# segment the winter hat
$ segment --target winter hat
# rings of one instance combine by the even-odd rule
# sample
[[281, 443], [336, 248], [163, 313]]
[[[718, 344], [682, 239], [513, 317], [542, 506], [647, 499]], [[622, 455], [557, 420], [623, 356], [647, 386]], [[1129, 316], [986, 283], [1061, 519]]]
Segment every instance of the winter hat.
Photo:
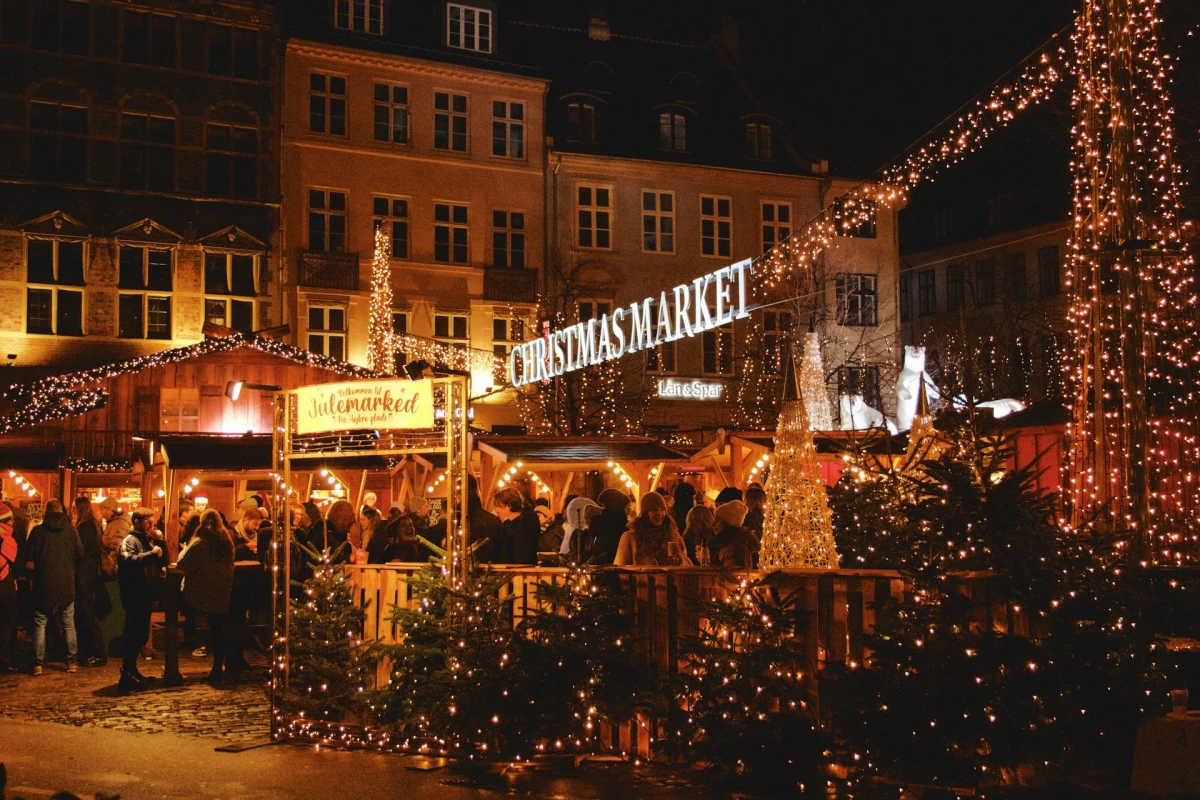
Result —
[[252, 496], [239, 501], [238, 508], [243, 511], [257, 510], [261, 507], [256, 498]]
[[0, 520], [10, 520], [13, 516], [12, 510], [8, 504], [0, 501]]
[[667, 511], [667, 506], [665, 500], [662, 496], [656, 492], [651, 492], [642, 496], [641, 501], [641, 513], [646, 514], [652, 511]]
[[535, 506], [534, 510], [536, 515], [539, 519], [541, 525], [546, 525], [553, 519], [553, 513], [548, 506]]
[[100, 508], [109, 510], [111, 512], [116, 512], [120, 510], [118, 503], [111, 497], [106, 496], [97, 504]]
[[616, 489], [607, 489], [602, 491], [597, 499], [598, 503], [606, 510], [624, 512], [625, 508], [630, 504], [630, 499], [628, 495]]
[[718, 506], [715, 512], [716, 519], [732, 527], [738, 527], [742, 525], [748, 512], [747, 506], [740, 500], [735, 499]]
[[571, 501], [565, 511], [565, 529], [572, 531], [586, 527], [585, 515], [589, 508], [595, 508], [597, 513], [603, 509], [585, 497], [579, 497]]
[[743, 492], [735, 487], [726, 487], [719, 492], [715, 500], [717, 506], [733, 501], [739, 501], [743, 499]]

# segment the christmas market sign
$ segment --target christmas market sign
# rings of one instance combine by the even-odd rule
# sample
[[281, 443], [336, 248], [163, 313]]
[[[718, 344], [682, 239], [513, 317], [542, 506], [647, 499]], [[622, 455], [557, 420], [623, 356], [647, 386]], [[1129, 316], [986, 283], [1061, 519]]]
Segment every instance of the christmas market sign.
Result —
[[384, 379], [325, 384], [299, 388], [295, 391], [296, 401], [296, 434], [303, 435], [349, 430], [372, 429], [423, 429], [435, 427], [431, 380]]
[[545, 335], [513, 348], [509, 358], [509, 379], [514, 387], [560, 376], [567, 373], [686, 337], [692, 337], [749, 316], [752, 309], [748, 306], [748, 280], [752, 270], [752, 259], [746, 259], [660, 293], [659, 297], [632, 302], [629, 306]]
[[671, 378], [658, 380], [657, 389], [659, 398], [675, 399], [718, 400], [723, 396], [724, 384], [720, 382], [696, 380], [682, 381]]

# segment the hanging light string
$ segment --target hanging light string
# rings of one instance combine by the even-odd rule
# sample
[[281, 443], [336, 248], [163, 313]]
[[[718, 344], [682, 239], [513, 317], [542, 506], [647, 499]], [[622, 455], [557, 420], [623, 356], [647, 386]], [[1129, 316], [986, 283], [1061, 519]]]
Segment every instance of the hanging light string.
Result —
[[380, 224], [375, 231], [375, 244], [372, 268], [372, 284], [369, 313], [367, 359], [368, 365], [379, 377], [390, 377], [395, 375], [393, 308], [393, 296], [391, 284], [391, 240]]

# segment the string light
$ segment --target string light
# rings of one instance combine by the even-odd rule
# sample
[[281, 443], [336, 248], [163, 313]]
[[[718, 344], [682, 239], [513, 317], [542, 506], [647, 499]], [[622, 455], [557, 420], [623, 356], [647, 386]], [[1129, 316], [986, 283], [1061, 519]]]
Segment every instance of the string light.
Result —
[[393, 321], [393, 296], [391, 282], [391, 240], [381, 224], [375, 231], [375, 245], [372, 268], [372, 284], [369, 311], [367, 357], [368, 366], [380, 377], [390, 377], [395, 375], [395, 337]]

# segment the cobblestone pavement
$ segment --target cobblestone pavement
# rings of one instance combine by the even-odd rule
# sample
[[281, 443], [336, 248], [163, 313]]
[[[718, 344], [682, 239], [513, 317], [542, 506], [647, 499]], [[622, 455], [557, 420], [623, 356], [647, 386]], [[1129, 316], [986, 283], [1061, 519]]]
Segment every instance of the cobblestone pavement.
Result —
[[[145, 691], [124, 693], [118, 689], [119, 659], [110, 659], [108, 667], [80, 668], [76, 674], [67, 673], [63, 663], [48, 662], [41, 677], [25, 673], [0, 677], [0, 721], [5, 718], [107, 728], [132, 732], [154, 733], [165, 732], [215, 739], [234, 744], [266, 740], [269, 735], [269, 697], [265, 667], [260, 666], [245, 672], [233, 674], [220, 689], [203, 682], [210, 668], [209, 660], [180, 656], [180, 668], [185, 685], [168, 689], [155, 682]], [[140, 670], [146, 675], [161, 675], [163, 663], [160, 655], [143, 663]]]

